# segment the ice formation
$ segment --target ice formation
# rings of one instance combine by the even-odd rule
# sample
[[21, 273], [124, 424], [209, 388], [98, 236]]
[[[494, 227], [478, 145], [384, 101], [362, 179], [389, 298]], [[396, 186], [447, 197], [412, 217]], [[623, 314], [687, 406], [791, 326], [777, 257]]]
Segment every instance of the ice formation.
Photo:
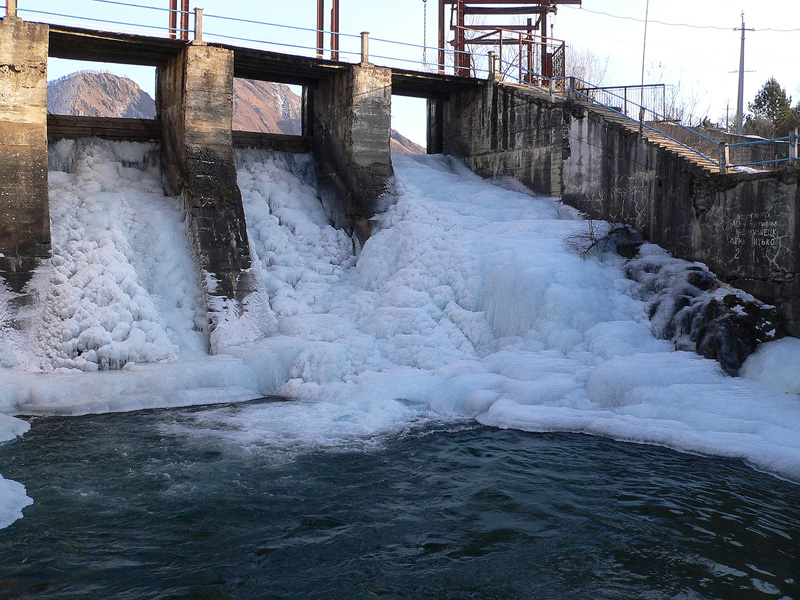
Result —
[[[743, 367], [744, 378], [727, 377], [716, 363], [654, 338], [637, 283], [623, 276], [623, 259], [610, 254], [580, 258], [564, 242], [584, 226], [574, 213], [552, 198], [534, 198], [515, 185], [485, 182], [448, 157], [394, 155], [396, 175], [388, 209], [373, 221], [374, 233], [359, 252], [350, 237], [332, 227], [316, 191], [312, 158], [250, 150], [236, 154], [259, 297], [255, 303], [265, 335], [256, 340], [230, 336], [212, 357], [206, 351], [197, 281], [177, 201], [164, 195], [156, 172], [146, 164], [147, 146], [88, 143], [79, 148], [60, 148], [64, 159], [51, 174], [54, 257], [35, 277], [33, 287], [38, 299], [30, 313], [15, 313], [6, 290], [0, 290], [0, 403], [2, 440], [23, 434], [28, 425], [14, 414], [73, 414], [242, 400], [277, 393], [294, 402], [249, 405], [233, 413], [222, 408], [203, 411], [190, 435], [214, 435], [227, 444], [287, 447], [329, 446], [384, 435], [427, 420], [472, 418], [491, 426], [529, 430], [582, 432], [668, 446], [679, 450], [740, 457], [765, 470], [800, 479], [800, 382], [796, 371], [800, 342], [789, 339], [762, 345]], [[28, 500], [17, 484], [0, 479], [0, 523], [11, 523]], [[23, 335], [8, 325], [14, 318], [30, 323]]]

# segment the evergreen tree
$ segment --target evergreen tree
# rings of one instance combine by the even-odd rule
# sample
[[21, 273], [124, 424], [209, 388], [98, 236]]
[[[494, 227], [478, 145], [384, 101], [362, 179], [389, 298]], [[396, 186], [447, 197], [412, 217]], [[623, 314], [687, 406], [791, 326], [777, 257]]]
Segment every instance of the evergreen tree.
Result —
[[[793, 109], [791, 104], [792, 100], [773, 76], [765, 83], [756, 95], [753, 102], [748, 104], [748, 108], [754, 115], [748, 115], [747, 124], [750, 132], [768, 136], [781, 137], [787, 135], [791, 129], [800, 125], [800, 102]], [[763, 125], [757, 128], [757, 124], [767, 122], [769, 131], [764, 131]]]

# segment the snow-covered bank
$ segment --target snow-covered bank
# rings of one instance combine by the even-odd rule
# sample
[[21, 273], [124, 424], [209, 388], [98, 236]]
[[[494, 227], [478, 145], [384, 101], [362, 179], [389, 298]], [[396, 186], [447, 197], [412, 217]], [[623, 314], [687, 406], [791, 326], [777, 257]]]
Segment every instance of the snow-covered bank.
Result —
[[[277, 392], [299, 402], [249, 405], [233, 413], [224, 409], [204, 411], [187, 435], [214, 435], [227, 444], [291, 447], [326, 446], [383, 435], [426, 420], [475, 418], [488, 425], [538, 431], [574, 431], [665, 445], [681, 450], [742, 457], [758, 467], [800, 479], [800, 382], [790, 374], [800, 358], [799, 346], [783, 341], [764, 346], [745, 365], [743, 378], [727, 377], [717, 364], [652, 337], [646, 302], [637, 299], [637, 283], [623, 276], [623, 259], [609, 254], [584, 259], [568, 251], [564, 240], [585, 226], [554, 199], [537, 198], [483, 181], [447, 157], [395, 155], [396, 191], [391, 207], [374, 222], [376, 231], [357, 256], [351, 238], [331, 227], [316, 192], [312, 160], [257, 151], [239, 152], [237, 162], [266, 337], [243, 344], [234, 339], [220, 345], [223, 354], [207, 356], [202, 341], [197, 282], [177, 203], [163, 195], [155, 172], [123, 166], [116, 146], [88, 145], [74, 162], [74, 172], [51, 172], [54, 233], [54, 258], [35, 278], [39, 298], [25, 335], [5, 334], [0, 342], [0, 411], [5, 413], [72, 414], [246, 399]], [[8, 418], [6, 437], [22, 434], [18, 419]], [[13, 311], [0, 299], [0, 321]]]

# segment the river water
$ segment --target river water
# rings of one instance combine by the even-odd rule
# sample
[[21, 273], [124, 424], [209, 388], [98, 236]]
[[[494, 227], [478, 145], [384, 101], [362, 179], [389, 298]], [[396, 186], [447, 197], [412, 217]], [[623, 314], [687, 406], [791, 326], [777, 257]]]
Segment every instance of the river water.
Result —
[[664, 598], [800, 598], [800, 486], [755, 471], [739, 461], [683, 454], [660, 448], [573, 434], [535, 434], [484, 427], [472, 421], [422, 424], [378, 437], [347, 442], [339, 446], [279, 445], [227, 435], [223, 418], [279, 401], [272, 398], [246, 404], [73, 417], [36, 418], [25, 438], [0, 446], [4, 475], [25, 484], [35, 504], [25, 509], [25, 517], [0, 532], [0, 597], [25, 599], [108, 598], [132, 599], [315, 598], [407, 598], [411, 599]]

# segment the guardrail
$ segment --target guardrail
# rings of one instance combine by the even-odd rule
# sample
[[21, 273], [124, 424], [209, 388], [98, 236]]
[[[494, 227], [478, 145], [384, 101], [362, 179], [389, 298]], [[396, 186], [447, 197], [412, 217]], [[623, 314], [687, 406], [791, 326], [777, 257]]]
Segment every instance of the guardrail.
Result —
[[[488, 25], [456, 26], [456, 31], [461, 33], [464, 46], [491, 46], [501, 62], [507, 64], [518, 71], [520, 80], [532, 73], [534, 64], [541, 65], [547, 77], [563, 77], [565, 73], [565, 41], [550, 37], [544, 37], [525, 30], [520, 31]], [[482, 53], [472, 52], [472, 61], [466, 61], [465, 65], [455, 64], [456, 73], [468, 75], [470, 68], [474, 69]], [[504, 52], [506, 57], [516, 55], [512, 62], [504, 59]], [[467, 32], [471, 32], [472, 37], [466, 38]]]
[[611, 86], [591, 87], [579, 87], [581, 92], [604, 104], [611, 106], [627, 116], [635, 119], [638, 114], [640, 106], [646, 106], [649, 111], [658, 111], [662, 114], [667, 114], [666, 105], [666, 84], [645, 84], [643, 85]]
[[[533, 88], [542, 93], [548, 94], [551, 100], [563, 99], [580, 100], [605, 108], [637, 124], [641, 133], [645, 130], [654, 132], [714, 165], [724, 174], [732, 170], [744, 170], [748, 168], [784, 165], [800, 168], [800, 137], [797, 130], [789, 136], [776, 139], [737, 143], [720, 142], [679, 123], [651, 108], [633, 101], [626, 95], [615, 93], [619, 89], [628, 90], [636, 86], [600, 87], [575, 77], [550, 78], [531, 71], [514, 82]], [[785, 155], [778, 158], [754, 161], [731, 161], [731, 148], [742, 147], [786, 143]], [[502, 63], [493, 53], [489, 53], [489, 65], [496, 65], [490, 75], [496, 78], [507, 77], [508, 70], [502, 70]], [[638, 109], [638, 119], [628, 115], [630, 107]], [[604, 101], [597, 99], [599, 89], [604, 93]], [[610, 105], [613, 100], [622, 103], [615, 106]]]
[[[729, 169], [761, 167], [771, 167], [786, 164], [793, 166], [800, 166], [800, 131], [796, 128], [789, 136], [767, 140], [756, 140], [749, 142], [729, 143], [719, 142], [719, 157], [720, 171], [725, 174]], [[738, 148], [751, 148], [780, 145], [786, 144], [784, 151], [786, 157], [745, 162], [735, 162], [731, 160], [731, 150]]]

